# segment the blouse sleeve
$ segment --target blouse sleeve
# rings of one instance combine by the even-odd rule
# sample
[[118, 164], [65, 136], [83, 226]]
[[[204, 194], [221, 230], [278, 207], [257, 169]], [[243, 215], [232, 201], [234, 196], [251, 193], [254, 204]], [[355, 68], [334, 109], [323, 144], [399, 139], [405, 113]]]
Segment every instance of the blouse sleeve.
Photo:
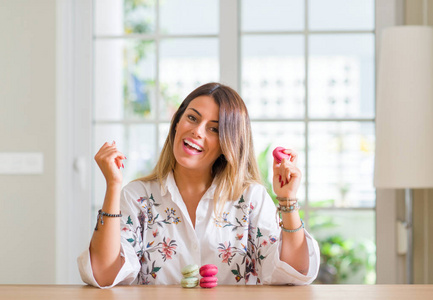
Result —
[[116, 285], [131, 285], [136, 279], [141, 267], [140, 260], [142, 256], [143, 243], [142, 239], [143, 229], [144, 215], [139, 206], [141, 198], [136, 196], [137, 193], [130, 186], [138, 183], [131, 183], [122, 190], [121, 194], [120, 205], [122, 216], [120, 223], [121, 235], [121, 255], [124, 259], [124, 262], [112, 285], [102, 287], [95, 280], [91, 264], [90, 253], [89, 248], [84, 251], [77, 259], [80, 274], [83, 281], [88, 284], [100, 288], [110, 288]]
[[251, 206], [249, 236], [248, 248], [251, 253], [255, 253], [255, 267], [258, 277], [261, 278], [263, 284], [278, 285], [288, 284], [295, 285], [306, 285], [312, 283], [318, 274], [320, 262], [320, 253], [317, 241], [304, 229], [306, 239], [309, 253], [309, 269], [307, 275], [301, 274], [291, 266], [285, 262], [280, 260], [281, 246], [282, 239], [281, 230], [276, 219], [276, 207], [274, 203], [264, 187], [256, 185], [251, 190]]

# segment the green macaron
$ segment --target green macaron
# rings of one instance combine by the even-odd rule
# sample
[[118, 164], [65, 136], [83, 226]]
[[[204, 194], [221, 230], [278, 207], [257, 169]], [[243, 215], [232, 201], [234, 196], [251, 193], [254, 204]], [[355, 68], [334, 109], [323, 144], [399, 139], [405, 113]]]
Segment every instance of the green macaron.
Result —
[[199, 282], [199, 279], [196, 277], [186, 277], [181, 279], [181, 286], [184, 288], [193, 288], [197, 286]]
[[199, 268], [198, 266], [194, 264], [190, 264], [182, 268], [181, 271], [182, 275], [187, 278], [188, 277], [193, 277], [198, 275], [199, 273]]

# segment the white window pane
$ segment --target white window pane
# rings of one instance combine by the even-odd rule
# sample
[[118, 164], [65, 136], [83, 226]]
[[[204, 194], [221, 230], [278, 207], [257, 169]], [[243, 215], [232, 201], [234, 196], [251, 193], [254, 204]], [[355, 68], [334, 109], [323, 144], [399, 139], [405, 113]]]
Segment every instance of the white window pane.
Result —
[[162, 101], [160, 108], [161, 116], [169, 120], [185, 97], [196, 88], [201, 85], [210, 82], [219, 81], [219, 61], [218, 38], [187, 38], [185, 39], [170, 39], [161, 41], [160, 51], [160, 90]]
[[342, 284], [376, 284], [376, 270], [375, 219], [375, 214], [374, 210], [361, 211], [343, 210], [326, 211], [322, 210], [314, 211], [309, 214], [309, 223], [310, 231], [314, 236], [318, 242], [321, 253], [321, 264], [318, 277], [313, 283]]
[[97, 40], [95, 43], [95, 76], [94, 91], [95, 99], [95, 120], [145, 119], [154, 117], [154, 110], [156, 99], [155, 81], [156, 71], [155, 48], [154, 41], [127, 40], [114, 40]]
[[94, 0], [94, 29], [96, 35], [120, 35], [133, 33], [138, 34], [151, 33], [155, 31], [156, 0], [134, 1], [136, 0]]
[[285, 0], [272, 0], [272, 2], [260, 0], [242, 0], [241, 13], [242, 11], [242, 31], [252, 31], [256, 32], [269, 31], [279, 31], [300, 30], [304, 30], [305, 10], [304, 0], [293, 0], [289, 1]]
[[[272, 184], [272, 178], [273, 172], [272, 168], [273, 164], [273, 160], [272, 151], [279, 146], [295, 150], [299, 154], [297, 166], [301, 171], [305, 170], [305, 125], [301, 122], [252, 122], [252, 129], [254, 146], [259, 165], [267, 166], [268, 174], [267, 180], [269, 184]], [[297, 197], [303, 202], [305, 198], [305, 176], [303, 176], [301, 182], [301, 186], [298, 191]]]
[[168, 1], [160, 1], [160, 32], [164, 34], [217, 34], [219, 31], [219, 1], [215, 0], [172, 0]]
[[370, 122], [311, 122], [309, 129], [309, 197], [311, 206], [328, 207], [375, 207], [375, 191], [372, 178], [374, 163], [374, 147], [375, 143], [374, 134], [374, 124]]
[[170, 123], [160, 123], [159, 126], [159, 141], [158, 145], [159, 147], [158, 151], [160, 152], [162, 149], [167, 138], [169, 131], [170, 127]]
[[309, 30], [374, 30], [374, 10], [375, 0], [310, 0], [308, 1], [309, 10]]
[[343, 34], [339, 35], [323, 34], [321, 35], [311, 35], [309, 42], [310, 47], [309, 70], [309, 117], [326, 117], [335, 118], [339, 117], [350, 118], [363, 117], [370, 118], [374, 118], [375, 80], [374, 34]]
[[305, 85], [304, 87], [305, 75], [304, 38], [302, 35], [250, 35], [242, 37], [242, 96], [246, 103], [252, 118], [280, 118], [303, 117], [305, 109]]

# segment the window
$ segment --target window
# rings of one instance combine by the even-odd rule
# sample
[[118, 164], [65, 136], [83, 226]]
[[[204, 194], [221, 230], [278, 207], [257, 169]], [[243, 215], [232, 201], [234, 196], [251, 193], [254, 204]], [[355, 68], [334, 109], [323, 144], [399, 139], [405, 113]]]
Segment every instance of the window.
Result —
[[309, 228], [321, 245], [322, 261], [321, 273], [317, 282], [334, 283], [375, 283], [375, 192], [372, 182], [374, 160], [375, 46], [374, 1], [315, 0], [273, 1], [273, 5], [263, 1], [242, 0], [241, 5], [241, 28], [240, 32], [242, 76], [241, 94], [248, 106], [252, 119], [256, 153], [266, 153], [267, 167], [273, 163], [270, 153], [275, 146], [292, 147], [299, 152], [299, 166], [303, 173], [303, 181], [298, 195], [302, 203], [303, 215]]
[[[197, 86], [210, 81], [221, 81], [221, 75], [230, 69], [235, 73], [233, 82], [225, 82], [238, 90], [248, 106], [252, 123], [256, 153], [263, 165], [271, 166], [271, 151], [276, 146], [292, 147], [299, 152], [298, 166], [303, 172], [303, 181], [298, 193], [307, 227], [320, 242], [323, 254], [320, 282], [375, 283], [375, 192], [372, 183], [374, 153], [375, 85], [375, 0], [310, 0], [274, 1], [246, 0], [233, 1], [201, 0], [174, 0], [168, 1], [146, 0], [94, 0], [93, 63], [93, 154], [106, 141], [115, 140], [128, 158], [124, 176], [124, 183], [147, 173], [153, 168], [168, 131], [170, 117], [184, 97]], [[93, 163], [93, 217], [101, 206], [104, 198], [105, 180]], [[235, 37], [235, 44], [226, 43], [226, 32], [220, 31], [222, 20], [235, 25], [240, 31]], [[225, 54], [239, 47], [235, 65], [228, 65]], [[225, 13], [234, 9], [236, 14]]]
[[[207, 82], [219, 80], [219, 6], [217, 0], [190, 0], [186, 1], [178, 0], [164, 1], [148, 0], [144, 1], [128, 0], [94, 0], [94, 129], [93, 150], [94, 154], [107, 141], [115, 140], [127, 157], [127, 167], [124, 172], [124, 182], [128, 182], [150, 172], [155, 164], [168, 132], [171, 116], [188, 93], [198, 86]], [[105, 182], [96, 169], [94, 173], [94, 211], [98, 210], [104, 200]]]

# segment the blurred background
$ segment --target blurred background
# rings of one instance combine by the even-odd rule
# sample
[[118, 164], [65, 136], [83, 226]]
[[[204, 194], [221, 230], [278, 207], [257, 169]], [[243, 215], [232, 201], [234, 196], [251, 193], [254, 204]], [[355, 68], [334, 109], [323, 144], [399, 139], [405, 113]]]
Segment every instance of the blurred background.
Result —
[[[40, 153], [43, 158], [43, 169], [37, 174], [9, 174], [7, 170], [0, 173], [0, 241], [0, 283], [80, 283], [75, 258], [87, 247], [105, 192], [105, 180], [92, 158], [104, 142], [114, 140], [128, 159], [125, 163], [124, 184], [149, 172], [155, 164], [168, 132], [171, 116], [190, 91], [207, 82], [218, 81], [237, 89], [247, 105], [252, 123], [255, 150], [266, 186], [272, 194], [270, 183], [272, 158], [271, 151], [277, 146], [296, 149], [303, 178], [298, 195], [307, 229], [319, 241], [321, 252], [321, 268], [316, 283], [404, 283], [404, 255], [398, 254], [395, 222], [403, 215], [402, 190], [376, 190], [373, 185], [375, 138], [375, 101], [377, 57], [381, 30], [388, 26], [420, 23], [422, 12], [420, 1], [386, 0], [158, 0], [37, 0], [0, 0], [0, 102], [0, 153]], [[423, 219], [415, 223], [415, 283], [433, 283], [432, 242], [433, 223]], [[431, 189], [415, 192], [415, 211], [432, 210], [424, 199], [433, 197]], [[430, 23], [433, 24], [433, 12], [429, 11]]]

